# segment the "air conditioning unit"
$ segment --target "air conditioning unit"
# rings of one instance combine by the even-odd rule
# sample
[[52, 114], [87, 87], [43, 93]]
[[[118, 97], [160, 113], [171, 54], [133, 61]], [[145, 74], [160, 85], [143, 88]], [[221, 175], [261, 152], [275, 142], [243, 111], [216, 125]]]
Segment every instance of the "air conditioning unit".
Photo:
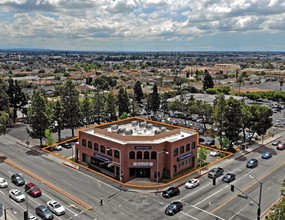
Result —
[[132, 135], [133, 134], [133, 130], [131, 129], [126, 129], [125, 131], [125, 135]]
[[153, 124], [152, 123], [148, 123], [147, 125], [146, 123], [146, 127], [149, 131], [150, 130], [153, 128]]
[[136, 127], [138, 125], [138, 121], [132, 121], [131, 123], [132, 127]]

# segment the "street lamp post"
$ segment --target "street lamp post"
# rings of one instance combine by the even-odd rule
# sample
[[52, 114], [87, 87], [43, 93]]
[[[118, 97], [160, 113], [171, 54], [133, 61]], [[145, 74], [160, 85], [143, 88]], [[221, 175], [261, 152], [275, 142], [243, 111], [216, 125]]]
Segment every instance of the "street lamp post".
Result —
[[257, 216], [257, 220], [260, 220], [261, 210], [261, 205], [262, 191], [262, 182], [257, 179], [256, 177], [251, 174], [250, 173], [249, 177], [255, 179], [258, 183], [259, 181], [260, 187], [259, 200], [258, 205]]
[[159, 151], [161, 152], [157, 152], [157, 169], [156, 174], [157, 184], [159, 184], [158, 170], [159, 166], [159, 154], [162, 153], [169, 154], [169, 152], [165, 151]]
[[13, 210], [13, 208], [6, 208], [2, 209], [4, 210], [4, 219], [7, 220], [7, 215], [6, 210]]
[[112, 150], [118, 150], [120, 154], [119, 161], [120, 159], [119, 166], [119, 179], [121, 183], [122, 179], [122, 157], [121, 150], [119, 149], [111, 148], [107, 148], [107, 151], [114, 149]]

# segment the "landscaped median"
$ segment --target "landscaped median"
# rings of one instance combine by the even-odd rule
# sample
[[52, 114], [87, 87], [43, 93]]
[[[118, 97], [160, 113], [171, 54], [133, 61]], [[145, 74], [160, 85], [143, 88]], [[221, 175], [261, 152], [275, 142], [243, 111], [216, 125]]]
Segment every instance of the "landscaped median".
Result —
[[3, 161], [12, 166], [15, 167], [20, 170], [24, 172], [30, 176], [45, 184], [46, 185], [59, 193], [70, 199], [83, 207], [88, 210], [91, 210], [93, 207], [84, 202], [80, 200], [68, 193], [51, 183], [42, 178], [38, 176], [32, 172], [26, 169], [14, 162], [8, 159], [6, 159]]

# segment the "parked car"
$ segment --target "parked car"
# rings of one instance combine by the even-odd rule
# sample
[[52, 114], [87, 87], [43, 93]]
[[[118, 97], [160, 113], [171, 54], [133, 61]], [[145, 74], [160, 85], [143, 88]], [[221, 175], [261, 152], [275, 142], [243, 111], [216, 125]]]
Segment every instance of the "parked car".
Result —
[[57, 151], [61, 151], [62, 150], [62, 146], [61, 145], [57, 145], [53, 147], [53, 150]]
[[258, 166], [258, 160], [256, 159], [251, 159], [247, 161], [246, 167], [249, 168], [256, 168], [254, 167]]
[[63, 146], [61, 147], [68, 149], [72, 148], [72, 144], [70, 143], [64, 143], [60, 145]]
[[208, 139], [205, 143], [206, 147], [207, 146], [215, 145], [215, 140], [213, 139]]
[[27, 183], [25, 186], [25, 192], [33, 197], [40, 197], [42, 193], [39, 187], [38, 188], [35, 184], [31, 183]]
[[21, 202], [25, 201], [25, 195], [17, 189], [11, 189], [9, 192], [9, 197], [13, 199], [13, 200], [17, 202]]
[[17, 174], [13, 174], [11, 177], [11, 182], [18, 186], [20, 186], [25, 185], [25, 181], [23, 177], [21, 175]]
[[200, 184], [198, 179], [190, 179], [189, 181], [185, 183], [185, 188], [189, 189], [193, 188], [197, 186], [199, 186], [199, 184]]
[[28, 220], [38, 220], [38, 218], [32, 215], [29, 215]]
[[37, 215], [41, 217], [42, 219], [47, 220], [53, 219], [54, 217], [53, 213], [45, 206], [43, 205], [39, 205], [41, 206], [36, 207], [35, 211]]
[[4, 178], [0, 177], [0, 188], [3, 188], [8, 187], [8, 183]]
[[211, 151], [210, 153], [210, 156], [215, 157], [222, 155], [221, 154], [221, 152], [217, 151], [213, 150], [215, 151]]
[[227, 183], [229, 183], [234, 180], [235, 180], [235, 176], [236, 178], [235, 174], [231, 173], [227, 173], [227, 174], [223, 176], [222, 180]]
[[220, 167], [216, 167], [218, 168], [213, 168], [213, 169], [209, 171], [208, 176], [210, 178], [216, 178], [220, 176], [224, 173], [224, 169]]
[[274, 146], [279, 146], [277, 145], [281, 144], [281, 141], [280, 140], [272, 142], [273, 147]]
[[173, 203], [169, 204], [165, 211], [165, 214], [168, 215], [173, 215], [182, 210], [183, 210], [183, 204], [181, 202], [177, 201], [175, 202], [171, 202]]
[[262, 154], [262, 158], [265, 159], [270, 159], [272, 157], [272, 153], [270, 152], [266, 152]]
[[51, 200], [47, 202], [47, 206], [50, 210], [51, 211], [55, 214], [59, 216], [60, 215], [66, 214], [65, 213], [65, 207], [61, 205], [61, 204], [54, 200]]
[[167, 189], [168, 190], [163, 191], [162, 196], [165, 198], [169, 198], [180, 194], [180, 191], [178, 187], [171, 187]]
[[278, 150], [284, 150], [285, 148], [285, 143], [283, 144], [278, 144], [276, 148]]

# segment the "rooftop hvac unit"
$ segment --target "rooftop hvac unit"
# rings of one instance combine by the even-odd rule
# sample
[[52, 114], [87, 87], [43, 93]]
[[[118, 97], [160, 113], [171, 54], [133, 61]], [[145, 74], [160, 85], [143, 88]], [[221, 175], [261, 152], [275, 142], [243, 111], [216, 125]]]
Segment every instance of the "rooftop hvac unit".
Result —
[[119, 129], [112, 129], [112, 131], [111, 129], [112, 133], [119, 133]]
[[155, 130], [155, 134], [160, 134], [161, 132], [161, 130]]
[[146, 123], [145, 122], [141, 122], [139, 125], [139, 127], [146, 127]]
[[118, 130], [120, 131], [117, 133], [125, 133], [126, 129], [127, 128], [119, 128]]
[[166, 127], [160, 127], [161, 132], [166, 132]]
[[118, 129], [118, 125], [112, 125], [111, 128], [111, 130], [117, 130]]
[[125, 135], [132, 135], [133, 134], [133, 130], [131, 129], [126, 129], [125, 131]]
[[147, 125], [146, 123], [146, 128], [150, 130], [153, 128], [153, 124], [149, 123]]
[[138, 125], [138, 121], [132, 121], [131, 124], [133, 127], [137, 126]]

